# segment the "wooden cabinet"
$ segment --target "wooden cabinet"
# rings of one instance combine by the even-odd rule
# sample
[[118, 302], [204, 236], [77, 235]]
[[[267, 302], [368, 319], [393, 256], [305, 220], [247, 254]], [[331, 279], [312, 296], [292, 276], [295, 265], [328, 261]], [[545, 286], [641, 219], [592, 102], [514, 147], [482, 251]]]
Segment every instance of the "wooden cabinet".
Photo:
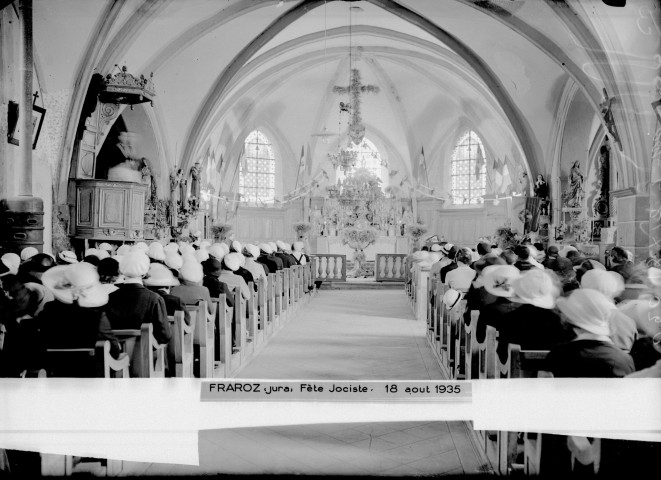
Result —
[[75, 238], [81, 238], [99, 240], [140, 240], [144, 238], [144, 209], [148, 186], [140, 183], [87, 179], [76, 179], [76, 197]]

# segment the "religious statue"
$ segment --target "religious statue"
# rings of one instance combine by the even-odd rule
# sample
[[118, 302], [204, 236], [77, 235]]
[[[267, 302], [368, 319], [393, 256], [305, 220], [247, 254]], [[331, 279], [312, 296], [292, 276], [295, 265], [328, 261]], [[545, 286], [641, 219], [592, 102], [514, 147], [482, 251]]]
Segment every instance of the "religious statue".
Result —
[[576, 160], [571, 168], [571, 169], [568, 181], [568, 189], [565, 195], [565, 202], [568, 207], [580, 207], [581, 205], [584, 193], [583, 188], [583, 182], [584, 178], [580, 168], [580, 161]]
[[179, 200], [181, 205], [183, 206], [186, 204], [187, 198], [187, 180], [183, 177], [183, 172], [179, 168], [177, 175], [179, 179]]
[[528, 176], [526, 172], [522, 172], [519, 182], [521, 190], [522, 195], [527, 197], [529, 194], [529, 181]]
[[201, 173], [201, 165], [197, 161], [191, 169], [191, 175], [192, 179], [191, 184], [191, 196], [199, 199], [200, 195]]
[[549, 215], [549, 189], [548, 185], [543, 176], [544, 175], [538, 174], [537, 179], [535, 183], [534, 188], [535, 197], [542, 199], [540, 206], [540, 215]]
[[143, 183], [149, 186], [149, 194], [146, 199], [146, 204], [153, 208], [154, 208], [158, 200], [157, 191], [157, 185], [147, 159], [144, 156], [141, 160], [142, 167], [141, 171], [142, 177], [142, 183]]

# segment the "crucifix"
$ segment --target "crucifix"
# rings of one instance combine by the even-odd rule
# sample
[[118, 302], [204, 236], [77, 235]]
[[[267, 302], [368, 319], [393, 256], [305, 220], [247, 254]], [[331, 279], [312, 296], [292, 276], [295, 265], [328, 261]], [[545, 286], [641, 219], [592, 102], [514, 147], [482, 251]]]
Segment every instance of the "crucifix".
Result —
[[611, 108], [614, 98], [609, 98], [609, 97], [605, 88], [603, 89], [604, 99], [602, 103], [600, 103], [601, 113], [606, 126], [610, 135], [613, 140], [617, 145], [620, 151], [622, 151], [620, 140], [616, 127], [613, 114]]
[[40, 97], [38, 91], [34, 91], [36, 92], [32, 95], [33, 97], [33, 106], [35, 105], [38, 98]]
[[[360, 111], [361, 94], [366, 93], [378, 93], [380, 89], [375, 85], [365, 85], [361, 84], [360, 73], [358, 69], [352, 69], [351, 81], [349, 86], [345, 87], [337, 86], [333, 86], [333, 92], [337, 94], [350, 94], [351, 116], [351, 122], [349, 128], [349, 134], [353, 142], [357, 145], [363, 140], [365, 132], [365, 128], [362, 122]], [[341, 107], [347, 105], [341, 102]]]

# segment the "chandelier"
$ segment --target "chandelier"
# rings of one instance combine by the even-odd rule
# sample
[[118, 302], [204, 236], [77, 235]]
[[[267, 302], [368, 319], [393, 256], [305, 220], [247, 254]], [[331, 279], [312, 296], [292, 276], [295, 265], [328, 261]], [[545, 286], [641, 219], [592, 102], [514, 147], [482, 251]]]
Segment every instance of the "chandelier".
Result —
[[355, 150], [350, 150], [346, 147], [338, 148], [338, 152], [334, 153], [329, 153], [328, 155], [331, 162], [335, 168], [341, 167], [346, 174], [350, 170], [356, 165], [358, 155]]

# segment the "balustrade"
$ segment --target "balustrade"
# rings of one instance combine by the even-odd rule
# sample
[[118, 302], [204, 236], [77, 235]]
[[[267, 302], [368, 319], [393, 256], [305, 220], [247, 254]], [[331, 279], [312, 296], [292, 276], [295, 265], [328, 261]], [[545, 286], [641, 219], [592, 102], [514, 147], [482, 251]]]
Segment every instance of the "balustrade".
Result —
[[317, 254], [311, 256], [312, 268], [312, 273], [314, 281], [346, 282], [346, 255], [330, 254]]
[[375, 278], [377, 282], [402, 282], [406, 281], [406, 264], [405, 260], [407, 256], [406, 254], [376, 254], [375, 261]]

